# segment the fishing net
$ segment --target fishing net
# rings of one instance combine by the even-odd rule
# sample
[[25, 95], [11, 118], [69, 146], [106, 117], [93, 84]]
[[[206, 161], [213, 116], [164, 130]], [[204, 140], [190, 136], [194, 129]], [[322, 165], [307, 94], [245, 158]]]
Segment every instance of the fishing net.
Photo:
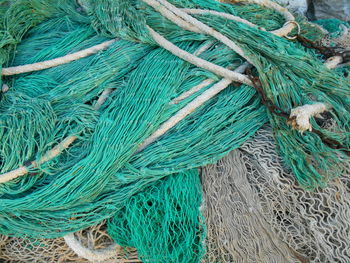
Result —
[[196, 170], [185, 174], [178, 174], [167, 177], [165, 181], [149, 189], [145, 192], [139, 193], [130, 199], [124, 209], [120, 210], [109, 223], [109, 227], [108, 232], [117, 243], [123, 246], [132, 247], [136, 247], [140, 258], [144, 262], [155, 262], [159, 260], [163, 262], [171, 262], [176, 258], [178, 262], [199, 262], [204, 253], [202, 245], [205, 232], [205, 227], [201, 221], [198, 208], [201, 202], [201, 191], [198, 173]]
[[[313, 49], [304, 47], [300, 37], [307, 38], [309, 33], [320, 39], [324, 36], [324, 31], [304, 21], [298, 24], [290, 13], [269, 1], [259, 1], [222, 3], [212, 0], [123, 0], [117, 1], [17, 0], [1, 2], [0, 45], [0, 63], [2, 67], [2, 89], [0, 101], [0, 229], [2, 234], [28, 239], [57, 238], [65, 236], [65, 240], [82, 250], [84, 241], [71, 234], [108, 219], [108, 231], [113, 239], [122, 246], [135, 247], [144, 262], [198, 262], [206, 249], [206, 230], [201, 208], [201, 187], [196, 168], [214, 163], [246, 142], [268, 121], [271, 125], [275, 144], [284, 164], [292, 173], [302, 189], [314, 190], [341, 176], [344, 163], [348, 162], [350, 139], [350, 80], [341, 72], [322, 65], [326, 57]], [[305, 253], [296, 248], [296, 253], [274, 252], [277, 257], [296, 257]]]
[[[90, 260], [80, 257], [68, 246], [63, 238], [51, 239], [38, 239], [20, 238], [1, 236], [0, 251], [0, 258], [1, 262], [14, 263], [12, 262], [31, 263], [35, 262], [40, 263], [80, 263], [97, 262], [99, 261]], [[76, 239], [88, 249], [101, 250], [108, 248], [108, 247], [115, 242], [107, 235], [105, 222], [100, 223], [102, 224], [75, 233]], [[114, 252], [114, 256], [104, 260], [101, 262], [110, 263], [135, 263], [140, 262], [135, 249], [117, 247]]]
[[306, 191], [297, 185], [294, 177], [288, 169], [284, 168], [283, 162], [276, 152], [272, 132], [268, 126], [258, 131], [256, 135], [216, 164], [207, 166], [203, 169], [202, 178], [205, 204], [204, 215], [207, 221], [207, 262], [348, 262], [350, 245], [348, 229], [348, 216], [350, 207], [347, 201], [350, 193], [349, 184], [350, 165], [342, 167], [343, 175], [323, 189], [318, 189], [312, 192]]
[[321, 44], [325, 46], [341, 48], [346, 49], [350, 46], [350, 36], [349, 31], [350, 25], [346, 22], [340, 20], [334, 19], [322, 19], [324, 20], [319, 20], [315, 22], [320, 25], [328, 31], [328, 33], [324, 39], [322, 39], [322, 43]]

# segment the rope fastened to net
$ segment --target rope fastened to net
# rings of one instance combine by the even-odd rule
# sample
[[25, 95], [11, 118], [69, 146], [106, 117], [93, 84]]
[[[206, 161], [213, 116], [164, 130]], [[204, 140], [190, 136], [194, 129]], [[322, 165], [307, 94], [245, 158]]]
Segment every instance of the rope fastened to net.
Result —
[[[291, 168], [301, 185], [309, 189], [325, 185], [327, 181], [341, 173], [339, 163], [347, 159], [339, 146], [348, 147], [350, 142], [348, 107], [348, 80], [336, 71], [327, 69], [316, 52], [300, 47], [298, 38], [293, 41], [287, 41], [294, 28], [298, 27], [298, 37], [304, 33], [308, 23], [298, 23], [288, 11], [269, 1], [245, 1], [243, 5], [231, 5], [199, 0], [121, 0], [81, 1], [84, 10], [68, 5], [59, 6], [51, 0], [17, 0], [26, 3], [6, 10], [6, 20], [23, 8], [26, 19], [5, 24], [3, 31], [16, 40], [8, 44], [0, 40], [0, 58], [4, 65], [25, 65], [28, 61], [38, 63], [49, 61], [51, 57], [63, 58], [72, 50], [84, 51], [83, 47], [95, 47], [107, 38], [113, 39], [109, 46], [80, 60], [70, 61], [45, 71], [39, 70], [3, 77], [8, 88], [1, 95], [0, 133], [3, 142], [0, 146], [0, 197], [0, 228], [2, 234], [46, 238], [63, 237], [79, 255], [92, 259], [98, 257], [109, 258], [114, 250], [114, 245], [107, 251], [92, 248], [72, 233], [106, 220], [108, 232], [115, 242], [123, 247], [136, 247], [141, 261], [148, 262], [199, 262], [204, 255], [205, 226], [200, 211], [202, 196], [198, 167], [213, 163], [239, 147], [251, 137], [268, 121], [273, 128], [275, 142], [287, 166]], [[325, 120], [317, 118], [323, 105], [329, 105]], [[294, 127], [305, 130], [301, 133], [286, 121], [295, 119]], [[24, 58], [29, 52], [36, 53], [33, 57]], [[257, 19], [257, 14], [270, 19]]]

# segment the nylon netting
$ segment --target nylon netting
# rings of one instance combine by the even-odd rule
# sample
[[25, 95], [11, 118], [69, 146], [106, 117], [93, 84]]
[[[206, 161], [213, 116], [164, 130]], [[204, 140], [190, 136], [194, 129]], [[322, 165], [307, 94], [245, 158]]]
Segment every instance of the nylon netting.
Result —
[[[99, 263], [135, 263], [140, 262], [137, 253], [134, 248], [120, 247], [115, 250], [115, 256], [102, 261], [92, 261], [82, 257], [80, 257], [68, 246], [63, 238], [51, 239], [34, 239], [22, 238], [8, 237], [1, 235], [0, 252], [0, 261], [5, 263], [78, 263], [86, 263], [90, 262]], [[77, 240], [88, 249], [103, 250], [115, 242], [107, 234], [105, 221], [98, 225], [75, 233]]]
[[[225, 1], [225, 3], [212, 0], [14, 0], [0, 2], [0, 60], [2, 77], [0, 98], [0, 234], [24, 239], [11, 239], [10, 242], [19, 242], [26, 252], [31, 245], [39, 255], [42, 248], [30, 240], [64, 237], [77, 250], [91, 253], [81, 245], [89, 246], [89, 242], [72, 234], [107, 220], [108, 231], [117, 243], [136, 248], [141, 259], [147, 262], [198, 262], [206, 250], [205, 230], [197, 168], [214, 163], [241, 146], [242, 157], [235, 157], [244, 174], [255, 174], [254, 165], [248, 163], [255, 153], [248, 153], [249, 140], [262, 126], [269, 122], [279, 157], [292, 173], [284, 174], [291, 190], [318, 198], [318, 189], [330, 183], [330, 193], [334, 183], [342, 180], [343, 166], [349, 162], [350, 130], [350, 82], [347, 73], [337, 69], [332, 71], [323, 64], [328, 56], [304, 45], [300, 37], [321, 39], [326, 33], [302, 19], [295, 20], [292, 14], [268, 1]], [[319, 252], [322, 243], [312, 248], [279, 229], [288, 213], [279, 216], [266, 210], [274, 203], [274, 194], [281, 198], [280, 183], [268, 188], [276, 164], [278, 172], [284, 173], [276, 160], [276, 152], [268, 151], [273, 161], [267, 172], [261, 171], [249, 181], [253, 188], [266, 193], [266, 200], [261, 203], [268, 224], [276, 233], [272, 238], [283, 238], [286, 246], [275, 251], [276, 243], [256, 241], [256, 244], [266, 245], [261, 251], [270, 251], [276, 260], [308, 256], [316, 260], [327, 256]], [[316, 208], [309, 215], [326, 224]], [[47, 241], [52, 250], [62, 239]], [[301, 219], [309, 205], [300, 204]], [[326, 248], [331, 239], [326, 233], [323, 242]], [[207, 257], [217, 257], [215, 245]], [[248, 229], [259, 221], [246, 221]], [[225, 238], [209, 235], [213, 230], [208, 226], [208, 238]], [[236, 254], [230, 252], [217, 256], [229, 257]], [[275, 201], [287, 206], [287, 199]], [[270, 179], [264, 182], [260, 172]], [[243, 250], [250, 245], [238, 244]], [[210, 223], [212, 213], [206, 216]]]
[[[298, 187], [293, 175], [284, 166], [276, 151], [270, 127], [265, 127], [241, 147], [213, 165], [208, 165], [202, 169], [201, 177], [203, 188], [203, 203], [201, 209], [206, 219], [207, 230], [206, 255], [202, 262], [300, 262], [300, 259], [312, 262], [347, 262], [349, 255], [350, 240], [347, 232], [350, 207], [347, 200], [350, 194], [349, 181], [350, 167], [344, 167], [344, 174], [326, 188], [310, 192]], [[66, 246], [63, 239], [47, 240], [24, 240], [2, 236], [1, 244], [2, 252], [2, 259], [11, 262], [89, 262], [77, 257], [75, 253]], [[101, 224], [90, 235], [91, 229], [85, 230], [80, 236], [79, 240], [88, 247], [94, 242], [93, 248], [104, 248], [112, 243], [105, 230], [105, 226]], [[136, 214], [132, 227], [128, 227], [128, 234], [118, 233], [120, 244], [138, 242], [132, 238], [132, 232], [140, 231], [139, 227], [144, 227]], [[128, 257], [131, 262], [137, 262], [132, 250], [125, 253], [120, 249], [120, 260], [111, 259], [111, 262], [128, 262], [123, 260], [123, 256]], [[140, 241], [141, 246], [147, 244], [146, 249], [153, 247], [164, 256], [164, 246], [155, 246]], [[159, 214], [154, 214], [154, 208], [145, 214], [151, 224]], [[156, 195], [157, 188], [153, 188], [153, 194], [158, 197], [154, 206], [160, 211], [165, 211], [159, 204], [159, 199], [165, 197]], [[135, 204], [142, 200], [138, 195], [131, 202]], [[131, 222], [118, 219], [118, 225]], [[145, 231], [144, 237], [151, 232], [146, 228], [141, 231]], [[129, 206], [131, 212], [140, 211]], [[148, 202], [155, 202], [153, 198]]]
[[348, 200], [350, 196], [350, 165], [343, 167], [343, 175], [323, 189], [319, 188], [312, 192], [306, 191], [298, 186], [292, 174], [285, 168], [281, 159], [276, 152], [270, 127], [259, 131], [239, 149], [234, 151], [214, 165], [210, 165], [204, 168], [202, 175], [205, 205], [204, 214], [207, 219], [207, 262], [348, 262], [350, 244], [348, 231], [350, 206]]
[[124, 208], [114, 216], [113, 220], [109, 222], [109, 233], [117, 243], [123, 246], [136, 247], [140, 258], [144, 262], [172, 262], [176, 257], [176, 262], [199, 262], [204, 253], [203, 243], [205, 234], [205, 226], [199, 214], [198, 208], [201, 202], [201, 191], [198, 172], [192, 171], [185, 174], [178, 174], [170, 176], [161, 183], [149, 189], [144, 193], [139, 193], [129, 200]]

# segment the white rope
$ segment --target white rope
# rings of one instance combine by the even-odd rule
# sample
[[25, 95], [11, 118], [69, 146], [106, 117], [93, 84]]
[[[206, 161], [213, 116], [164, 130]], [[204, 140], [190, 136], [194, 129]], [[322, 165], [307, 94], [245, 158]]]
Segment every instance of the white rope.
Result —
[[164, 6], [158, 5], [158, 7], [157, 11], [162, 15], [165, 17], [169, 18], [169, 20], [174, 21], [172, 20], [177, 20], [177, 25], [186, 30], [197, 33], [203, 33], [200, 29], [177, 16], [166, 8]]
[[187, 91], [183, 93], [179, 96], [171, 101], [170, 104], [177, 104], [187, 98], [204, 88], [210, 85], [215, 82], [213, 79], [206, 79], [199, 84]]
[[253, 86], [251, 81], [248, 77], [244, 75], [230, 70], [207, 61], [196, 56], [178, 47], [163, 37], [148, 26], [147, 27], [151, 35], [158, 44], [168, 51], [184, 60], [189, 62], [199, 67], [210, 71], [218, 75], [231, 80], [246, 84], [250, 86]]
[[300, 36], [301, 30], [301, 28], [298, 22], [294, 21], [288, 21], [283, 25], [286, 26], [289, 24], [295, 24], [296, 27], [297, 25], [297, 34], [294, 36], [290, 37], [287, 35], [285, 35], [285, 39], [286, 38], [290, 40], [298, 39], [297, 38], [299, 34]]
[[265, 31], [267, 30], [262, 27], [260, 27], [254, 24], [247, 20], [241, 18], [237, 16], [232, 15], [227, 13], [210, 10], [202, 9], [192, 9], [182, 8], [180, 9], [188, 14], [197, 14], [201, 15], [208, 14], [225, 18], [229, 20], [230, 20], [243, 23], [252, 27], [255, 27], [261, 30]]
[[197, 56], [201, 55], [201, 54], [209, 49], [214, 43], [214, 41], [207, 41], [206, 43], [199, 48], [194, 52], [194, 55]]
[[[223, 79], [197, 97], [160, 126], [160, 128], [143, 142], [138, 148], [137, 153], [141, 151], [160, 137], [182, 120], [194, 111], [199, 107], [212, 98], [220, 92], [226, 88], [232, 83], [232, 79]], [[249, 63], [244, 63], [235, 70], [237, 72], [244, 72], [249, 65]]]
[[[229, 20], [234, 21], [240, 22], [250, 26], [253, 27], [257, 28], [263, 31], [266, 31], [266, 29], [255, 24], [249, 21], [233, 15], [227, 13], [214, 11], [213, 10], [197, 9], [190, 9], [183, 8], [179, 9], [189, 14], [196, 14], [203, 15], [208, 14], [225, 18]], [[296, 22], [294, 17], [286, 8], [286, 12], [285, 17], [287, 20], [283, 26], [279, 29], [271, 31], [267, 31], [273, 34], [281, 37], [285, 37], [289, 39], [295, 39], [287, 36], [293, 30], [295, 26], [298, 28], [298, 34], [300, 33], [301, 29], [299, 23]], [[288, 25], [290, 24], [294, 24], [294, 26], [292, 25]]]
[[[45, 153], [43, 157], [38, 160], [40, 161], [35, 161], [31, 162], [31, 166], [35, 168], [44, 163], [52, 159], [57, 156], [63, 151], [69, 147], [77, 138], [77, 136], [70, 136], [66, 138], [60, 143], [52, 149]], [[25, 166], [22, 166], [18, 168], [9, 172], [0, 175], [0, 183], [4, 183], [26, 174], [29, 172], [29, 168]]]
[[104, 50], [110, 46], [110, 45], [116, 41], [115, 38], [114, 40], [110, 40], [86, 49], [54, 59], [36, 63], [19, 66], [11, 67], [2, 69], [2, 75], [7, 76], [36, 71], [42, 70], [54, 67], [74, 61], [89, 56], [98, 52]]
[[170, 3], [164, 0], [141, 0], [151, 6], [156, 10], [160, 12], [162, 5], [175, 14], [177, 17], [165, 15], [166, 19], [167, 18], [176, 24], [180, 26], [179, 20], [182, 19], [190, 23], [195, 26], [204, 33], [212, 36], [230, 48], [238, 54], [243, 57], [250, 63], [250, 58], [245, 55], [243, 51], [238, 45], [228, 38], [212, 28], [196, 19], [185, 12], [176, 7]]
[[88, 261], [97, 262], [104, 262], [109, 259], [118, 256], [118, 252], [117, 249], [121, 247], [117, 244], [113, 244], [106, 248], [97, 250], [84, 247], [76, 238], [73, 232], [64, 236], [64, 239], [66, 243], [78, 256], [90, 260]]
[[310, 122], [310, 118], [314, 116], [319, 117], [321, 117], [320, 114], [330, 109], [330, 106], [323, 103], [317, 103], [313, 104], [308, 104], [291, 109], [290, 118], [292, 126], [292, 127], [298, 130], [302, 133], [305, 131], [312, 131], [312, 126]]
[[[273, 9], [279, 13], [285, 18], [286, 22], [290, 22], [295, 21], [295, 17], [285, 8], [281, 6], [276, 3], [269, 0], [236, 0], [239, 2], [246, 2], [253, 3]], [[287, 23], [281, 28], [270, 32], [276, 35], [281, 37], [286, 36], [294, 29], [296, 25], [292, 23]]]
[[[230, 48], [243, 57], [252, 64], [249, 58], [244, 53], [242, 49], [235, 43], [224, 35], [205, 24], [191, 16], [182, 10], [173, 5], [165, 0], [141, 0], [152, 7], [159, 12], [163, 9], [162, 6], [166, 7], [169, 11], [173, 12], [176, 16], [170, 16], [164, 13], [164, 16], [181, 27], [180, 20], [184, 20], [190, 23], [195, 26], [201, 31], [207, 34], [212, 36]], [[278, 11], [285, 16], [287, 22], [284, 27], [278, 30], [272, 31], [273, 34], [280, 35], [286, 35], [297, 25], [290, 22], [294, 22], [294, 16], [288, 12], [288, 10], [272, 2], [265, 0], [257, 1], [259, 0], [255, 0], [251, 2], [261, 3], [260, 4], [274, 9]]]
[[324, 64], [328, 69], [333, 69], [337, 67], [337, 66], [343, 62], [343, 58], [340, 56], [335, 56], [328, 58]]
[[97, 101], [94, 107], [95, 110], [97, 110], [101, 108], [101, 107], [105, 102], [112, 91], [114, 89], [110, 88], [106, 88], [100, 96]]
[[[51, 160], [56, 157], [60, 154], [72, 144], [78, 137], [74, 135], [73, 135], [66, 138], [52, 149], [48, 151], [37, 161], [35, 161], [31, 162], [31, 167], [36, 168], [40, 165]], [[7, 173], [5, 173], [0, 175], [0, 183], [4, 183], [12, 180], [16, 178], [24, 175], [28, 173], [29, 173], [29, 167], [23, 166], [20, 167]], [[112, 89], [106, 89], [102, 93], [94, 107], [95, 110], [99, 110], [102, 105], [106, 100], [108, 96], [112, 91]]]

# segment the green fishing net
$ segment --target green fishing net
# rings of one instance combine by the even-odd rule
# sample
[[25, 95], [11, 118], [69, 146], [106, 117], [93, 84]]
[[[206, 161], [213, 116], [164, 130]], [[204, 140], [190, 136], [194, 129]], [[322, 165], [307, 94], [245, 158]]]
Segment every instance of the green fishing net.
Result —
[[347, 27], [350, 27], [349, 23], [346, 22], [338, 19], [332, 18], [334, 19], [323, 19], [317, 20], [314, 22], [320, 25], [326, 30], [330, 33], [331, 33], [333, 37], [338, 36], [341, 32], [342, 31], [340, 27], [343, 25]]
[[[2, 77], [2, 83], [10, 88], [0, 95], [0, 172], [5, 173], [22, 166], [27, 166], [30, 173], [0, 185], [0, 231], [4, 235], [39, 238], [60, 237], [109, 219], [109, 232], [116, 242], [126, 246], [135, 246], [144, 262], [199, 262], [205, 248], [203, 242], [205, 231], [200, 212], [201, 194], [200, 183], [195, 168], [215, 162], [243, 143], [267, 122], [271, 123], [279, 152], [302, 186], [310, 190], [323, 185], [340, 173], [337, 163], [349, 161], [343, 151], [350, 147], [349, 80], [339, 72], [326, 69], [319, 54], [295, 41], [290, 41], [242, 23], [207, 14], [193, 16], [234, 41], [253, 62], [267, 99], [288, 114], [294, 107], [321, 101], [333, 106], [324, 119], [312, 118], [312, 126], [326, 137], [341, 144], [343, 148], [336, 148], [326, 143], [320, 135], [307, 131], [302, 134], [288, 125], [285, 119], [271, 112], [263, 105], [260, 94], [252, 86], [233, 84], [200, 107], [143, 150], [138, 152], [139, 146], [165, 122], [191, 101], [210, 88], [222, 78], [213, 73], [188, 63], [158, 46], [147, 29], [147, 25], [182, 49], [192, 54], [208, 46], [198, 57], [223, 67], [236, 68], [244, 62], [243, 58], [222, 43], [207, 35], [186, 31], [168, 20], [151, 7], [138, 0], [110, 0], [88, 1], [13, 0], [0, 4], [0, 61], [3, 68], [34, 63], [64, 56], [90, 47], [111, 39], [116, 39], [107, 49], [90, 56], [59, 66], [34, 72]], [[271, 9], [255, 4], [232, 4], [200, 0], [173, 0], [169, 2], [180, 8], [200, 8], [237, 15], [269, 30], [279, 29], [285, 22], [282, 16]], [[46, 152], [71, 135], [78, 137], [73, 144], [52, 160], [33, 166], [31, 162], [44, 157]], [[174, 99], [209, 78], [213, 83], [178, 103], [171, 103]], [[99, 110], [94, 108], [103, 91], [111, 89], [112, 92]], [[306, 33], [308, 24], [304, 22], [302, 29]], [[311, 29], [321, 37], [323, 32]], [[333, 126], [329, 128], [326, 121], [332, 121]]]
[[109, 221], [109, 233], [114, 240], [120, 245], [128, 247], [137, 247], [140, 259], [144, 262], [174, 262], [174, 258], [178, 262], [199, 262], [204, 253], [203, 243], [205, 234], [205, 227], [201, 221], [198, 209], [201, 203], [201, 189], [199, 179], [198, 171], [194, 170], [190, 170], [183, 173], [171, 175], [163, 179], [157, 184], [130, 198], [124, 208], [117, 212], [113, 219]]

